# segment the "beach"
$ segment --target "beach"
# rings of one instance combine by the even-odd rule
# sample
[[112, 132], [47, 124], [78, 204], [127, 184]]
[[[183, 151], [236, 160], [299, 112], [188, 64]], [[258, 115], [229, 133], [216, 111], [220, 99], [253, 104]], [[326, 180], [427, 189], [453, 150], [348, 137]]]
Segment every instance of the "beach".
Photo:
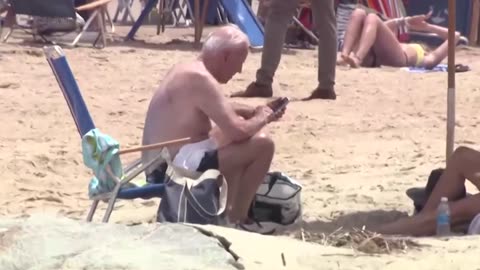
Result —
[[[411, 73], [397, 68], [357, 69], [338, 67], [335, 86], [338, 96], [336, 101], [317, 100], [306, 102], [295, 101], [290, 103], [283, 119], [270, 125], [267, 131], [276, 143], [275, 155], [271, 171], [281, 171], [303, 183], [302, 199], [305, 229], [309, 231], [329, 233], [341, 227], [363, 227], [388, 222], [413, 212], [413, 204], [405, 194], [407, 188], [424, 185], [431, 170], [445, 166], [447, 90], [447, 72], [439, 72], [421, 74]], [[92, 174], [83, 164], [80, 138], [66, 103], [41, 49], [42, 45], [23, 42], [21, 38], [12, 37], [7, 44], [0, 44], [0, 114], [3, 124], [0, 134], [1, 216], [23, 216], [36, 213], [52, 213], [76, 219], [85, 219], [91, 202], [87, 195], [87, 187]], [[123, 42], [118, 41], [129, 31], [127, 26], [116, 26], [115, 41], [102, 50], [94, 49], [86, 45], [73, 49], [65, 48], [66, 55], [96, 126], [120, 142], [122, 148], [140, 146], [146, 110], [157, 85], [172, 65], [195, 58], [199, 52], [192, 47], [193, 28], [169, 29], [157, 37], [155, 26], [143, 26], [137, 35], [139, 41]], [[478, 149], [480, 117], [476, 109], [480, 99], [480, 61], [478, 48], [458, 48], [457, 63], [468, 64], [472, 71], [456, 74], [456, 119], [455, 144]], [[317, 86], [316, 50], [285, 50], [275, 76], [274, 95], [295, 98], [306, 97]], [[110, 221], [125, 224], [154, 222], [159, 199], [119, 201]], [[243, 89], [253, 80], [261, 58], [261, 52], [252, 52], [245, 63], [242, 73], [235, 76], [232, 81], [223, 87], [225, 96]], [[234, 99], [234, 101], [254, 105], [265, 103], [266, 99]], [[459, 239], [451, 242], [456, 246], [455, 252], [466, 252], [467, 246]], [[124, 165], [139, 157], [136, 153], [122, 157]], [[213, 28], [208, 26], [204, 32], [204, 38]], [[477, 192], [469, 183], [468, 192]]]

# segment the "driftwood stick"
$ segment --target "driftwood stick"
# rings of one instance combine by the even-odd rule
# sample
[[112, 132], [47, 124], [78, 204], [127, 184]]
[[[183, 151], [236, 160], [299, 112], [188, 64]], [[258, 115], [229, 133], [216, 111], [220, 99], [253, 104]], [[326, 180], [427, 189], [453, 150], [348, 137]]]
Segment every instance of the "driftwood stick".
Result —
[[189, 137], [185, 138], [167, 141], [159, 143], [147, 145], [121, 150], [119, 152], [120, 155], [134, 152], [151, 150], [181, 143], [184, 143], [190, 141]]

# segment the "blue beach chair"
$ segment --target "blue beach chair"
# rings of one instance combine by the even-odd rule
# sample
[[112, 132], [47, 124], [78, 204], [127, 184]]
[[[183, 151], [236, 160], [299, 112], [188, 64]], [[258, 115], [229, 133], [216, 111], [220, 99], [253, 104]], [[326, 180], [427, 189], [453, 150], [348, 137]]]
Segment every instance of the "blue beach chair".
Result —
[[[84, 101], [79, 88], [62, 49], [58, 46], [45, 46], [44, 50], [46, 57], [55, 76], [69, 108], [81, 138], [90, 131], [96, 128]], [[100, 200], [104, 201], [108, 199], [108, 206], [103, 218], [103, 222], [108, 222], [116, 200], [119, 199], [134, 199], [138, 198], [147, 199], [158, 197], [161, 198], [164, 190], [164, 184], [148, 184], [138, 187], [130, 187], [126, 188], [127, 184], [141, 173], [147, 168], [153, 165], [158, 165], [162, 157], [160, 154], [159, 156], [145, 164], [141, 164], [141, 160], [135, 161], [124, 169], [124, 175], [123, 179], [117, 182], [113, 191], [93, 198], [93, 202], [90, 209], [87, 217], [87, 221], [91, 221], [95, 213], [97, 207]]]

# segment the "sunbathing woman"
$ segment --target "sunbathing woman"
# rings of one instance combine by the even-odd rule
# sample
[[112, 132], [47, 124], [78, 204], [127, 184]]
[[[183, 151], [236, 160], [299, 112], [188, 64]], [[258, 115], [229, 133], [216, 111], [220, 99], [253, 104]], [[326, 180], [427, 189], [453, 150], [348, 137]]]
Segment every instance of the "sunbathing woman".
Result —
[[[344, 42], [340, 57], [337, 62], [339, 64], [349, 64], [352, 68], [365, 67], [377, 67], [381, 65], [397, 67], [403, 67], [412, 66], [429, 68], [433, 68], [447, 57], [448, 49], [448, 29], [435, 25], [430, 24], [426, 22], [431, 16], [431, 12], [425, 15], [392, 19], [384, 22], [375, 14], [368, 14], [362, 9], [355, 9], [352, 14], [345, 35]], [[445, 40], [439, 47], [428, 53], [420, 44], [403, 44], [398, 41], [396, 37], [397, 30], [404, 26], [410, 30], [421, 32], [433, 33]], [[457, 32], [455, 36], [457, 44], [461, 35]]]

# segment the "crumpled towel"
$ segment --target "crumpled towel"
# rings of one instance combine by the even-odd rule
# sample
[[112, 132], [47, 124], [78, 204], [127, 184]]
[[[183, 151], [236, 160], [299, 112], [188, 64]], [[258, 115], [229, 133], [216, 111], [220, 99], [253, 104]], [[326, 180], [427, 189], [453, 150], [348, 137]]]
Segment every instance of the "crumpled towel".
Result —
[[119, 143], [114, 139], [107, 135], [102, 133], [97, 129], [92, 129], [82, 137], [82, 144], [83, 160], [85, 165], [92, 170], [95, 176], [91, 180], [88, 187], [88, 192], [90, 199], [100, 194], [113, 191], [116, 184], [115, 178], [109, 175], [106, 170], [107, 165], [109, 165], [114, 175], [119, 179], [123, 179], [123, 170], [121, 161], [118, 154], [119, 150]]

